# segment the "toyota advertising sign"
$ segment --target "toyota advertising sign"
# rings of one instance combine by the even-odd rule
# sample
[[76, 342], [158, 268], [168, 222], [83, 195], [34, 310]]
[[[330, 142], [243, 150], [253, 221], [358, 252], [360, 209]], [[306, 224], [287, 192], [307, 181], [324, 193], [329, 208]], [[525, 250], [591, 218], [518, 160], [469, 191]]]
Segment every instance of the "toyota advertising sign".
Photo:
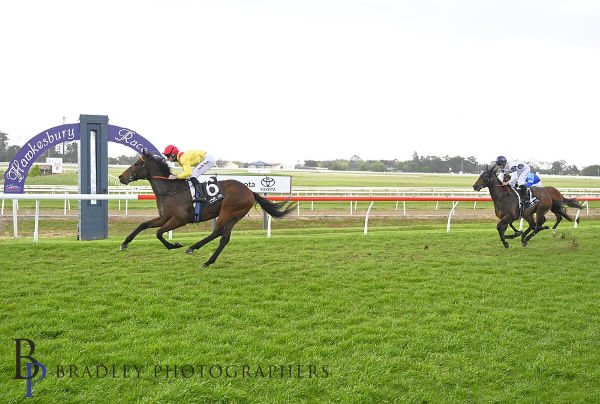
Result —
[[[291, 176], [251, 175], [246, 176], [234, 175], [224, 175], [218, 174], [216, 176], [218, 181], [221, 181], [231, 179], [244, 183], [248, 188], [254, 192], [261, 193], [272, 193], [291, 194]], [[209, 177], [210, 177], [205, 175], [207, 181]]]

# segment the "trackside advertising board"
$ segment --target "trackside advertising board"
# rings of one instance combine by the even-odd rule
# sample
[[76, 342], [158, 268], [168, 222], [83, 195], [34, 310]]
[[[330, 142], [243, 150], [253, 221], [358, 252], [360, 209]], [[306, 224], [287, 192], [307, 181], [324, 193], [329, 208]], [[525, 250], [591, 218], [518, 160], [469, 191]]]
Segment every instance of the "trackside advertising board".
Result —
[[[214, 176], [216, 176], [218, 181], [221, 181], [231, 179], [236, 180], [243, 183], [254, 192], [261, 193], [272, 193], [291, 194], [291, 176], [261, 175], [250, 175], [246, 176], [234, 175], [223, 175], [219, 174]], [[204, 175], [202, 179], [206, 182], [211, 176], [209, 175]]]

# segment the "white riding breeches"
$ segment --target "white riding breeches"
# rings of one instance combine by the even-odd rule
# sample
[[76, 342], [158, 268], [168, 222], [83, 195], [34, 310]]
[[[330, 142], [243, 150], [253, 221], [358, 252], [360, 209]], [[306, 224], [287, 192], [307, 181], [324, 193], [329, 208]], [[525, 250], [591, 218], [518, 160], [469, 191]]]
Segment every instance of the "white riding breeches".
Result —
[[198, 178], [211, 168], [215, 166], [216, 162], [215, 158], [210, 154], [207, 153], [201, 163], [198, 164], [193, 170], [191, 174], [191, 176]]
[[527, 180], [527, 176], [529, 175], [530, 171], [526, 166], [520, 173], [518, 171], [518, 177], [516, 182], [517, 186], [521, 185], [526, 184]]

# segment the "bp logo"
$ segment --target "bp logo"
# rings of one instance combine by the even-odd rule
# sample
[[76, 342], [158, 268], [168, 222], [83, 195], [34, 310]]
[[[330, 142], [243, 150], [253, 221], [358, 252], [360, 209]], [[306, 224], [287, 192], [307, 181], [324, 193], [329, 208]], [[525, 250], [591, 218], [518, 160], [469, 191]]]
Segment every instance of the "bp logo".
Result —
[[267, 176], [261, 179], [261, 184], [265, 187], [273, 187], [275, 184], [275, 179]]

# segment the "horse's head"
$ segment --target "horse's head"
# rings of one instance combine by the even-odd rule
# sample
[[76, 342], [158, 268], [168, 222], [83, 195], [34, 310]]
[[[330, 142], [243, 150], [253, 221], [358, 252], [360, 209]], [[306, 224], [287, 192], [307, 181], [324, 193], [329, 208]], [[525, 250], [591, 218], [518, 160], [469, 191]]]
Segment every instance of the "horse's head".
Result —
[[154, 155], [143, 150], [142, 155], [137, 161], [122, 173], [119, 177], [120, 182], [126, 185], [134, 181], [141, 179], [149, 179], [153, 177], [168, 177], [170, 174], [170, 170], [167, 164], [162, 157]]
[[480, 191], [483, 187], [488, 187], [498, 181], [496, 175], [494, 171], [494, 167], [490, 168], [486, 168], [481, 174], [476, 182], [473, 186], [473, 190]]

